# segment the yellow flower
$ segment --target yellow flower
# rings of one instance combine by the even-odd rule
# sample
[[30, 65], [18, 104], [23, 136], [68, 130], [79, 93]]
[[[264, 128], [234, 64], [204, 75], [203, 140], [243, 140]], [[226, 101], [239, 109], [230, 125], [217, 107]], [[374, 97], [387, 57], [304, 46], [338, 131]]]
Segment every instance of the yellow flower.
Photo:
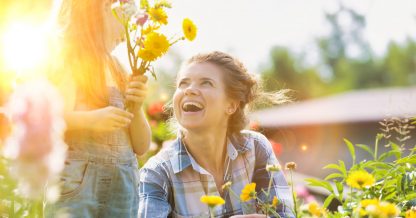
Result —
[[200, 200], [201, 202], [207, 204], [210, 208], [211, 206], [211, 208], [219, 205], [223, 205], [225, 202], [225, 200], [219, 196], [214, 196], [216, 195], [209, 196], [205, 195], [200, 198]]
[[158, 7], [160, 8], [150, 8], [148, 14], [149, 12], [150, 18], [151, 20], [157, 23], [158, 23], [162, 24], [167, 25], [168, 21], [168, 17], [166, 13], [163, 9], [164, 8]]
[[413, 207], [407, 211], [406, 212], [405, 214], [405, 218], [416, 218], [416, 207]]
[[144, 48], [140, 49], [138, 55], [140, 58], [146, 61], [153, 61], [157, 59], [159, 57], [166, 53], [170, 46], [170, 44], [166, 37], [162, 34], [152, 32], [147, 35], [146, 38], [143, 43], [144, 44]]
[[240, 199], [244, 202], [245, 202], [251, 199], [256, 197], [256, 193], [255, 189], [256, 187], [256, 183], [250, 183], [245, 186], [241, 192]]
[[361, 189], [365, 187], [368, 187], [374, 184], [375, 182], [373, 175], [372, 175], [367, 172], [363, 170], [359, 170], [351, 173], [350, 174], [347, 179], [347, 181], [346, 181], [348, 185], [354, 188]]
[[274, 195], [272, 202], [272, 207], [276, 207], [277, 206], [279, 202], [277, 197], [275, 196]]
[[142, 30], [142, 35], [144, 35], [144, 36], [149, 34], [153, 32], [158, 29], [159, 29], [159, 26], [148, 26]]
[[309, 213], [310, 213], [314, 216], [320, 217], [324, 215], [325, 211], [323, 208], [319, 207], [319, 205], [315, 202], [311, 202], [310, 204], [309, 202], [308, 209]]
[[360, 204], [362, 205], [360, 206], [364, 208], [370, 205], [378, 205], [379, 202], [378, 199], [364, 199], [366, 200], [361, 200]]
[[189, 41], [193, 41], [195, 39], [197, 32], [197, 28], [195, 24], [188, 18], [185, 18], [182, 25], [183, 31], [185, 38], [189, 40]]
[[397, 207], [397, 206], [391, 203], [385, 202], [381, 202], [379, 206], [379, 208], [381, 212], [384, 216], [383, 217], [393, 218], [398, 216], [400, 212], [400, 211]]
[[152, 51], [159, 56], [160, 56], [167, 52], [170, 46], [170, 44], [168, 40], [165, 35], [153, 32], [147, 35], [145, 40], [143, 44], [144, 44], [144, 48]]
[[138, 55], [142, 60], [150, 62], [151, 61], [153, 61], [157, 59], [158, 57], [155, 53], [150, 50], [146, 49], [140, 49], [138, 53]]

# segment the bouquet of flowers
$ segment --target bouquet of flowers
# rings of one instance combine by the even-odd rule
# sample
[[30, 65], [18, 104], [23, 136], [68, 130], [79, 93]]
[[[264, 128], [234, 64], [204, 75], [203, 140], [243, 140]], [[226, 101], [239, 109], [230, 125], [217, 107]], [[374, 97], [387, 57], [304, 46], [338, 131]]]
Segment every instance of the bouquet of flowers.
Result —
[[192, 41], [196, 38], [197, 29], [194, 23], [190, 19], [186, 18], [183, 21], [183, 36], [171, 39], [168, 39], [164, 34], [160, 33], [161, 27], [168, 24], [168, 17], [165, 10], [171, 8], [171, 4], [165, 0], [156, 0], [152, 6], [151, 6], [147, 0], [141, 0], [140, 4], [140, 8], [137, 8], [134, 0], [120, 0], [112, 5], [112, 10], [117, 19], [122, 23], [124, 27], [128, 54], [129, 63], [134, 76], [142, 74], [149, 71], [155, 76], [151, 63], [165, 54], [171, 46], [179, 41], [186, 39]]
[[[169, 38], [160, 32], [161, 28], [168, 24], [168, 18], [166, 10], [172, 7], [170, 2], [166, 0], [155, 0], [153, 5], [151, 5], [148, 0], [141, 0], [139, 9], [134, 0], [119, 0], [112, 5], [112, 11], [114, 15], [122, 24], [124, 28], [128, 55], [129, 64], [132, 71], [133, 76], [141, 75], [149, 71], [156, 80], [156, 75], [152, 66], [151, 65], [152, 62], [166, 54], [166, 53], [171, 46], [180, 41], [186, 39], [192, 42], [195, 38], [197, 33], [197, 28], [193, 22], [188, 18], [184, 18], [182, 25], [184, 36]], [[127, 102], [127, 108], [129, 108], [129, 102]]]

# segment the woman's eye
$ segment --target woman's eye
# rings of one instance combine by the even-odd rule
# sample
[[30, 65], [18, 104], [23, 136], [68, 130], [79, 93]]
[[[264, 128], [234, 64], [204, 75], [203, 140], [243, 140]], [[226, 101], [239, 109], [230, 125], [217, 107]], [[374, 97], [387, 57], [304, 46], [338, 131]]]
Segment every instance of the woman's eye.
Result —
[[213, 86], [212, 82], [208, 81], [204, 81], [203, 80], [202, 85], [206, 85]]
[[184, 82], [180, 82], [178, 85], [178, 87], [182, 87], [186, 85], [188, 83]]

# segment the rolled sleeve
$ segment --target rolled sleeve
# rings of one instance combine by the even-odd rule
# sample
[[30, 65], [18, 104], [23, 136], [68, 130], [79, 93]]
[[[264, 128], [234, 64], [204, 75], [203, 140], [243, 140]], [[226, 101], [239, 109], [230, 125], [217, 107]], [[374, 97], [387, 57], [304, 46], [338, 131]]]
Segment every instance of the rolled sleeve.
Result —
[[166, 175], [160, 167], [154, 168], [141, 168], [139, 176], [139, 209], [138, 213], [140, 218], [164, 218], [168, 217], [172, 210], [170, 205], [168, 201], [168, 183], [169, 185], [168, 179]]

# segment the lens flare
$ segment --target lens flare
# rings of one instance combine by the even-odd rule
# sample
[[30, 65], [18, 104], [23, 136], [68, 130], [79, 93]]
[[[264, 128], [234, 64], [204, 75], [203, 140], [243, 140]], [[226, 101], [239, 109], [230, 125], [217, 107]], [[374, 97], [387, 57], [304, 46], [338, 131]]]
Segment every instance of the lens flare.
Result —
[[2, 50], [6, 70], [13, 71], [18, 74], [32, 74], [36, 73], [36, 69], [44, 64], [48, 55], [48, 34], [47, 28], [41, 25], [37, 25], [28, 23], [21, 23], [17, 22], [9, 25], [6, 29], [1, 40], [3, 51]]

